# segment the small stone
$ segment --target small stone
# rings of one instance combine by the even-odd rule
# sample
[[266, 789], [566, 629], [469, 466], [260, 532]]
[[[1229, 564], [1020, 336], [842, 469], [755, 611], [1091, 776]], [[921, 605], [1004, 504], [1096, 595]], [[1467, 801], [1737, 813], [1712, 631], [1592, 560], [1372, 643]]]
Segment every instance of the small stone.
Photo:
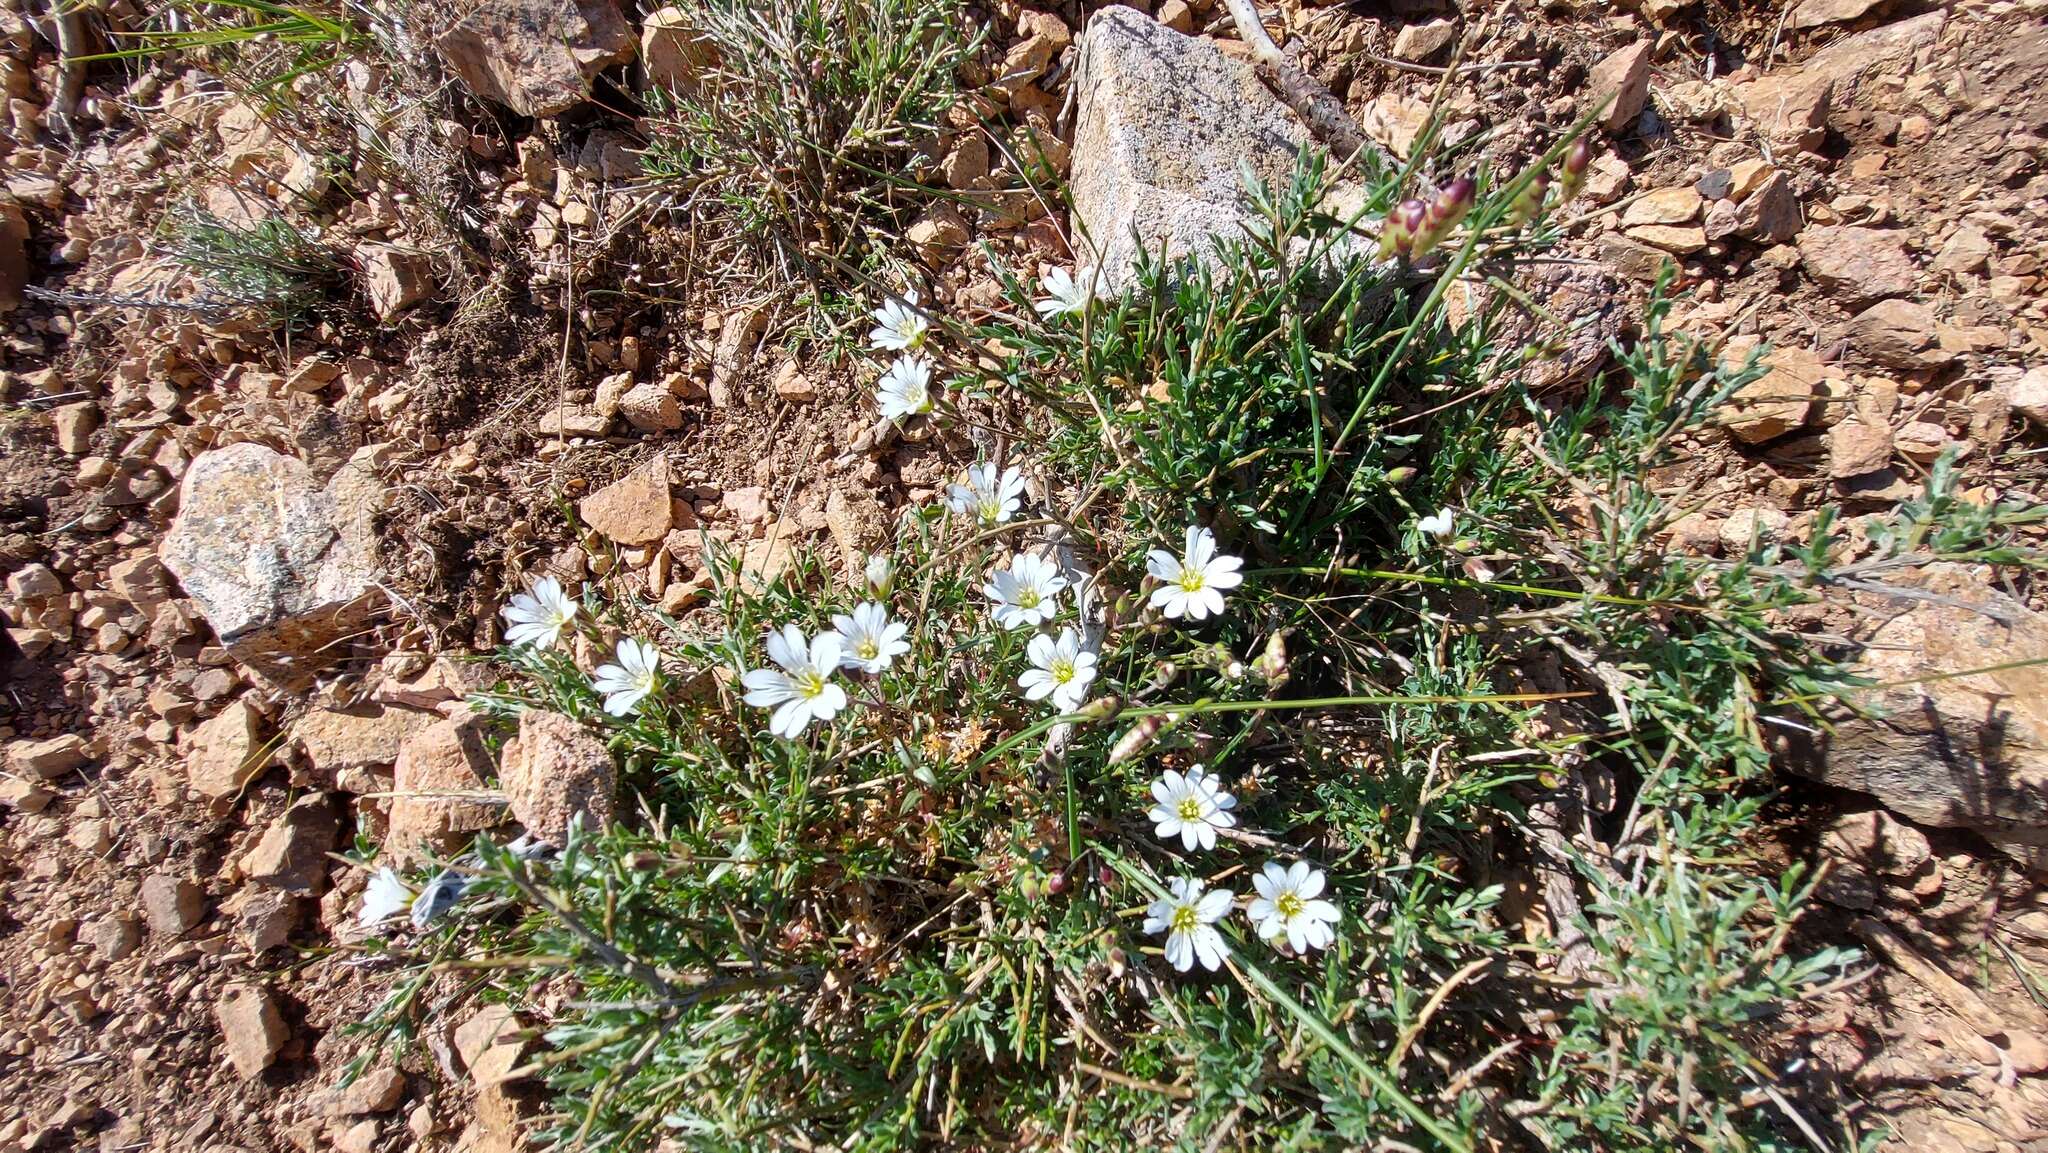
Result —
[[52, 569], [42, 563], [32, 563], [19, 568], [7, 578], [7, 586], [10, 596], [18, 602], [47, 600], [63, 595], [66, 590], [63, 582]]
[[299, 798], [266, 831], [240, 862], [240, 867], [252, 882], [294, 893], [314, 895], [325, 874], [326, 855], [333, 846], [338, 832], [338, 815], [324, 794], [315, 793]]
[[505, 1005], [487, 1005], [480, 1008], [455, 1030], [451, 1039], [462, 1064], [479, 1086], [500, 1084], [510, 1079], [519, 1066], [525, 1045], [518, 1035], [522, 1027], [516, 1014]]
[[622, 545], [640, 545], [659, 540], [667, 534], [673, 525], [669, 486], [665, 478], [666, 464], [657, 460], [652, 466], [639, 469], [583, 499], [579, 506], [580, 516], [593, 530]]
[[700, 72], [715, 60], [715, 56], [708, 46], [700, 42], [690, 26], [690, 18], [683, 8], [671, 5], [648, 14], [642, 21], [641, 44], [641, 63], [648, 87], [672, 94], [695, 91]]
[[1688, 254], [1705, 249], [1707, 239], [1703, 228], [1695, 226], [1641, 225], [1626, 230], [1626, 236], [1664, 251], [1680, 254]]
[[1911, 295], [1918, 286], [1918, 272], [1899, 232], [1855, 226], [1808, 227], [1796, 241], [1807, 274], [1850, 310], [1862, 308], [1886, 298]]
[[91, 451], [91, 438], [99, 423], [99, 410], [95, 402], [85, 401], [57, 407], [50, 412], [55, 442], [60, 450], [70, 456], [83, 456]]
[[1736, 88], [1736, 96], [1758, 131], [1773, 140], [1809, 151], [1817, 150], [1825, 139], [1833, 82], [1825, 76], [1808, 76], [1795, 69], [1768, 74]]
[[1690, 187], [1674, 187], [1654, 190], [1630, 203], [1623, 213], [1622, 222], [1624, 228], [1641, 225], [1678, 225], [1689, 224], [1697, 218], [1702, 208], [1702, 195]]
[[426, 253], [389, 244], [369, 243], [357, 247], [355, 260], [364, 278], [364, 286], [374, 312], [380, 320], [389, 320], [399, 312], [430, 296], [435, 288], [431, 257]]
[[1587, 172], [1584, 195], [1597, 205], [1611, 204], [1625, 192], [1632, 182], [1632, 175], [1626, 161], [1609, 153], [1604, 152], [1595, 157]]
[[990, 158], [987, 143], [979, 132], [970, 132], [962, 135], [941, 163], [940, 169], [941, 177], [949, 188], [963, 190], [978, 188], [985, 182], [989, 172]]
[[1765, 375], [1738, 390], [1731, 398], [1722, 422], [1732, 436], [1746, 444], [1761, 444], [1803, 427], [1809, 418], [1813, 399], [1826, 376], [1826, 368], [1811, 351], [1794, 346], [1774, 349], [1765, 360]]
[[1975, 224], [1965, 223], [1953, 233], [1933, 259], [1932, 266], [1936, 271], [1959, 275], [1981, 273], [1986, 269], [1993, 254], [1991, 243], [1985, 232]]
[[118, 962], [133, 954], [140, 943], [140, 926], [128, 916], [107, 915], [95, 919], [80, 930], [79, 940], [88, 945], [108, 962]]
[[286, 944], [298, 920], [300, 897], [278, 890], [250, 884], [238, 890], [220, 905], [220, 913], [233, 924], [235, 935], [250, 953], [259, 954]]
[[765, 487], [754, 485], [725, 491], [720, 502], [740, 523], [751, 525], [765, 524], [774, 515]]
[[646, 382], [629, 389], [620, 398], [619, 409], [634, 428], [644, 431], [672, 431], [683, 427], [683, 414], [674, 394], [660, 382]]
[[1934, 861], [1929, 840], [1921, 831], [1896, 819], [1880, 808], [1864, 812], [1843, 814], [1822, 834], [1822, 848], [1829, 854], [1852, 862], [1869, 871], [1886, 876], [1905, 878], [1915, 876]]
[[1727, 168], [1717, 168], [1703, 175], [1693, 186], [1703, 199], [1710, 201], [1716, 201], [1729, 198], [1732, 190], [1732, 176]]
[[267, 762], [260, 737], [258, 714], [245, 702], [237, 700], [193, 730], [187, 738], [184, 755], [189, 785], [196, 794], [209, 800], [223, 801], [238, 795], [246, 785], [262, 772]]
[[305, 463], [251, 441], [202, 453], [189, 463], [179, 490], [177, 515], [159, 546], [159, 558], [199, 608], [233, 657], [287, 688], [309, 683], [315, 670], [347, 653], [347, 646], [334, 643], [357, 632], [382, 593], [374, 524], [387, 499], [377, 476], [374, 452], [362, 450], [322, 485]]
[[1599, 123], [1608, 133], [1619, 133], [1635, 124], [1647, 101], [1653, 40], [1642, 39], [1611, 53], [1593, 67], [1587, 81], [1586, 107], [1591, 107], [1611, 96], [1612, 100], [1601, 115]]
[[33, 783], [13, 776], [0, 777], [0, 803], [18, 811], [32, 814], [42, 812], [55, 797], [52, 792]]
[[1922, 464], [1932, 463], [1950, 443], [1945, 429], [1940, 425], [1922, 421], [1908, 422], [1897, 431], [1895, 438], [1896, 447], [1901, 454]]
[[339, 1137], [335, 1138], [333, 1146], [336, 1153], [373, 1153], [379, 1136], [379, 1123], [373, 1119], [366, 1119], [347, 1128]]
[[2027, 370], [2013, 386], [2010, 395], [2011, 408], [2036, 425], [2048, 427], [2048, 366], [2039, 366]]
[[1192, 9], [1186, 0], [1163, 0], [1154, 15], [1158, 22], [1171, 30], [1184, 34], [1191, 34], [1195, 29], [1195, 17]]
[[509, 797], [512, 814], [537, 839], [556, 846], [566, 846], [570, 821], [580, 816], [585, 830], [593, 833], [611, 823], [614, 811], [615, 776], [612, 759], [604, 743], [567, 716], [531, 708], [521, 715], [518, 735], [505, 742], [500, 767], [500, 784]]
[[228, 1061], [243, 1080], [252, 1080], [273, 1064], [290, 1033], [270, 991], [256, 985], [238, 985], [231, 988], [217, 1005], [215, 1011]]
[[1729, 198], [1739, 201], [1744, 199], [1778, 171], [1768, 162], [1758, 159], [1749, 159], [1735, 162], [1729, 169]]
[[1793, 191], [1790, 178], [1782, 172], [1773, 172], [1762, 184], [1740, 202], [1735, 214], [1735, 228], [1738, 233], [1767, 244], [1782, 244], [1795, 238], [1801, 230], [1803, 221], [1797, 197]]
[[778, 397], [792, 403], [810, 403], [817, 398], [816, 388], [794, 360], [784, 362], [775, 379], [774, 388]]
[[1675, 263], [1672, 257], [1664, 251], [1615, 234], [1604, 234], [1598, 238], [1602, 261], [1625, 277], [1646, 283], [1653, 282], [1658, 278], [1664, 267]]
[[396, 708], [317, 709], [302, 716], [291, 727], [290, 738], [301, 749], [312, 769], [329, 776], [354, 768], [393, 765], [406, 738], [438, 721], [438, 715], [420, 709]]
[[958, 211], [947, 205], [940, 204], [932, 207], [913, 221], [904, 234], [906, 239], [926, 262], [936, 265], [941, 263], [969, 242], [972, 234], [968, 222]]
[[1766, 543], [1780, 539], [1789, 522], [1789, 517], [1779, 510], [1759, 507], [1736, 510], [1723, 522], [1720, 529], [1720, 543], [1725, 551], [1733, 555], [1743, 555], [1751, 546], [1753, 540]]
[[476, 719], [465, 711], [437, 723], [407, 740], [396, 764], [385, 849], [402, 865], [459, 849], [470, 834], [496, 826], [502, 818], [501, 807], [478, 797], [492, 768]]
[[631, 30], [613, 0], [485, 0], [465, 8], [463, 19], [448, 22], [433, 45], [475, 95], [504, 104], [522, 116], [556, 116], [588, 98], [590, 79], [609, 66], [630, 58], [636, 45]]
[[1890, 429], [1885, 425], [1852, 419], [1836, 425], [1829, 433], [1829, 476], [1834, 479], [1849, 479], [1881, 471], [1890, 465], [1893, 447]]
[[731, 314], [723, 322], [714, 352], [712, 377], [709, 388], [710, 398], [714, 407], [728, 407], [736, 402], [738, 386], [750, 365], [754, 345], [766, 323], [766, 312], [760, 309], [750, 309]]
[[395, 1109], [403, 1100], [406, 1089], [405, 1076], [395, 1068], [383, 1066], [363, 1073], [345, 1087], [335, 1090], [326, 1107], [328, 1116], [345, 1117], [386, 1113]]
[[1893, 299], [1878, 302], [1851, 320], [1847, 330], [1852, 352], [1879, 366], [1907, 370], [1925, 367], [1921, 354], [1937, 338], [1933, 311], [1924, 305], [1905, 300]]
[[1454, 21], [1439, 18], [1422, 24], [1405, 25], [1396, 38], [1390, 54], [1396, 59], [1414, 62], [1425, 62], [1448, 48], [1458, 35]]
[[76, 734], [66, 734], [38, 741], [14, 741], [7, 744], [5, 759], [7, 771], [17, 776], [42, 780], [54, 780], [67, 776], [90, 760], [90, 751], [86, 741]]
[[1888, 0], [1801, 0], [1790, 12], [1789, 21], [1791, 28], [1802, 31], [1831, 24], [1852, 22], [1883, 5]]
[[155, 873], [145, 878], [140, 887], [140, 895], [144, 916], [152, 932], [167, 937], [181, 936], [199, 923], [204, 915], [205, 905], [203, 892], [195, 882], [183, 876], [167, 873]]

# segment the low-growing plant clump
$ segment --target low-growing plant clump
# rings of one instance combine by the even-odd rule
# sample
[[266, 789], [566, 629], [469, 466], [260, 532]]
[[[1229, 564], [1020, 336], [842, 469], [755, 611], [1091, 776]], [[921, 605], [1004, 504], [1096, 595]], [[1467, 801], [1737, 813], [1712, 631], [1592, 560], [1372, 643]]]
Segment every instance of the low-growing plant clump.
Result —
[[[556, 1148], [678, 1148], [1773, 1149], [1820, 1139], [1780, 1092], [1761, 1037], [1784, 1003], [1845, 974], [1851, 955], [1786, 950], [1811, 876], [1762, 876], [1743, 848], [1763, 803], [1771, 728], [1818, 725], [1818, 705], [1856, 687], [1827, 651], [1779, 623], [1853, 564], [2018, 559], [2006, 531], [2034, 513], [1957, 501], [1946, 466], [1891, 530], [1851, 540], [1823, 516], [1803, 542], [1757, 539], [1725, 561], [1666, 553], [1658, 534], [1684, 512], [1646, 479], [1757, 372], [1665, 330], [1662, 295], [1583, 399], [1532, 395], [1519, 371], [1546, 343], [1501, 338], [1514, 294], [1481, 290], [1454, 323], [1446, 297], [1499, 279], [1585, 167], [1569, 140], [1516, 175], [1476, 175], [1404, 203], [1411, 174], [1304, 159], [1288, 187], [1250, 190], [1263, 219], [1208, 260], [1144, 263], [1115, 297], [1086, 268], [1012, 277], [999, 319], [967, 327], [898, 287], [875, 307], [876, 405], [908, 435], [953, 423], [995, 447], [934, 502], [905, 510], [889, 549], [848, 575], [811, 555], [764, 582], [726, 558], [708, 608], [677, 619], [542, 580], [507, 608], [506, 682], [476, 703], [498, 717], [554, 709], [603, 732], [622, 772], [631, 814], [543, 854], [480, 841], [453, 912], [390, 947], [416, 966], [371, 1025], [388, 1041], [410, 1034], [437, 961], [482, 967], [492, 995], [541, 1011], [548, 1138]], [[1365, 185], [1364, 212], [1339, 220], [1321, 209], [1339, 177]], [[369, 915], [396, 913], [411, 894], [387, 873]], [[1377, 261], [1372, 231], [1401, 230]]]

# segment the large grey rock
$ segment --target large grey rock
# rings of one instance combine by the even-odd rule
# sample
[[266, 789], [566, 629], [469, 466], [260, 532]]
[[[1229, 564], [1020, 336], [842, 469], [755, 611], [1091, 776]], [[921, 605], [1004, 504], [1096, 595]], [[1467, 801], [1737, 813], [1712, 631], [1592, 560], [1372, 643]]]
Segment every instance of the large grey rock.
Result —
[[228, 652], [257, 672], [284, 685], [297, 685], [334, 656], [331, 643], [357, 629], [370, 611], [378, 587], [372, 520], [383, 503], [383, 489], [360, 453], [323, 486], [303, 462], [256, 443], [242, 443], [203, 453], [192, 461], [182, 482], [179, 512], [159, 547], [160, 560], [194, 600]]
[[1183, 35], [1126, 6], [1099, 10], [1083, 29], [1076, 78], [1078, 104], [1070, 184], [1083, 264], [1100, 268], [1106, 291], [1125, 291], [1139, 252], [1163, 253], [1169, 260], [1209, 254], [1216, 240], [1243, 236], [1242, 225], [1251, 219], [1241, 170], [1269, 185], [1285, 182], [1310, 135], [1290, 109], [1268, 90], [1251, 65], [1224, 55], [1210, 40]]
[[436, 39], [435, 45], [450, 66], [477, 95], [503, 104], [524, 116], [553, 116], [582, 102], [589, 95], [591, 78], [608, 66], [631, 57], [637, 42], [613, 0], [482, 0]]
[[[1824, 783], [1873, 795], [1892, 811], [1921, 825], [1973, 830], [2032, 869], [2048, 869], [2048, 666], [1999, 667], [2048, 657], [2048, 618], [2029, 610], [1962, 566], [1944, 565], [1928, 569], [1922, 587], [1937, 598], [1901, 610], [1869, 637], [1861, 671], [1881, 685], [1868, 699], [1881, 713], [1880, 717], [1841, 719], [1821, 741], [1801, 750], [1791, 767]], [[1937, 680], [1929, 676], [1981, 669], [1996, 670]]]

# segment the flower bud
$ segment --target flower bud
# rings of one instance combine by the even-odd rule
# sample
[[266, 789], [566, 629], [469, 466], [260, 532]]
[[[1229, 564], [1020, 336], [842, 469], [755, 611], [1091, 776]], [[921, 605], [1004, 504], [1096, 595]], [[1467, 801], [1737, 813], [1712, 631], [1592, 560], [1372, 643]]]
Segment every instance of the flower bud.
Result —
[[1067, 886], [1067, 876], [1064, 870], [1049, 874], [1044, 884], [1045, 892], [1050, 895], [1056, 895], [1064, 891]]
[[1516, 198], [1508, 211], [1508, 223], [1512, 226], [1519, 227], [1527, 225], [1541, 216], [1546, 196], [1551, 183], [1550, 173], [1546, 170], [1540, 170]]
[[1156, 741], [1168, 724], [1168, 717], [1162, 714], [1156, 714], [1143, 717], [1117, 740], [1111, 749], [1107, 764], [1114, 765], [1133, 759], [1142, 753]]
[[1380, 258], [1386, 259], [1396, 255], [1412, 255], [1418, 235], [1427, 224], [1428, 206], [1420, 199], [1410, 198], [1399, 203], [1384, 220], [1380, 248]]
[[1476, 198], [1476, 183], [1470, 176], [1458, 178], [1443, 188], [1434, 202], [1428, 206], [1424, 226], [1418, 231], [1414, 246], [1414, 256], [1422, 255], [1437, 245], [1468, 213]]
[[1388, 471], [1385, 478], [1388, 485], [1394, 488], [1402, 487], [1414, 479], [1417, 474], [1417, 469], [1411, 466], [1400, 466]]
[[1592, 144], [1588, 137], [1582, 135], [1572, 145], [1565, 155], [1562, 166], [1563, 175], [1559, 185], [1559, 204], [1567, 203], [1575, 197], [1584, 185], [1585, 174], [1593, 156]]
[[1073, 713], [1083, 723], [1093, 723], [1114, 718], [1121, 710], [1123, 702], [1120, 697], [1114, 694], [1108, 694], [1092, 700]]
[[885, 600], [893, 592], [896, 576], [896, 568], [892, 557], [883, 553], [869, 555], [864, 568], [864, 579], [868, 595], [877, 600]]

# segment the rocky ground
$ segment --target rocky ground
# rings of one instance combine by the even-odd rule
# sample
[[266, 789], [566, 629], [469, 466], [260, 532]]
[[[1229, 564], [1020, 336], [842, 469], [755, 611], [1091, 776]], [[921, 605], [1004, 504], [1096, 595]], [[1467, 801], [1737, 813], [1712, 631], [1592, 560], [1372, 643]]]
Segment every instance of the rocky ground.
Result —
[[[504, 816], [491, 801], [391, 795], [482, 786], [496, 771], [458, 703], [489, 674], [463, 658], [497, 641], [496, 607], [531, 574], [600, 582], [685, 614], [708, 587], [700, 527], [766, 570], [806, 541], [848, 558], [876, 542], [897, 506], [930, 499], [967, 446], [877, 436], [865, 381], [834, 352], [842, 345], [691, 214], [670, 212], [639, 180], [630, 92], [693, 63], [609, 1], [492, 0], [479, 35], [457, 31], [312, 78], [327, 89], [283, 112], [184, 60], [63, 65], [64, 20], [0, 10], [0, 75], [10, 96], [0, 206], [0, 307], [11, 307], [0, 374], [0, 678], [0, 887], [0, 1147], [198, 1150], [513, 1148], [520, 1110], [499, 1010], [465, 1010], [473, 985], [444, 993], [458, 1028], [336, 1090], [392, 971], [352, 921], [368, 874], [348, 854], [372, 841], [421, 852]], [[1642, 1], [1626, 5], [1278, 4], [1265, 21], [1376, 141], [1402, 156], [1440, 98], [1449, 143], [1526, 156], [1606, 95], [1603, 144], [1559, 259], [1524, 269], [1526, 287], [1550, 310], [1613, 332], [1666, 264], [1683, 290], [1673, 325], [1738, 349], [1767, 341], [1771, 365], [1724, 426], [1659, 481], [1695, 499], [1671, 546], [1710, 553], [1762, 534], [1800, 540], [1827, 502], [1859, 517], [1910, 500], [1943, 450], [1954, 449], [1971, 499], [2038, 499], [2048, 410], [2048, 3]], [[1846, 724], [1817, 749], [1790, 733], [1770, 860], [1832, 863], [1807, 936], [1869, 950], [1869, 976], [1811, 1000], [1771, 1060], [1825, 1137], [1837, 1112], [1893, 1129], [1881, 1148], [2006, 1151], [2048, 1147], [2048, 906], [2027, 870], [2048, 868], [2048, 672], [2027, 665], [1885, 690], [1890, 721]], [[1069, 264], [1064, 215], [1019, 183], [1019, 142], [1079, 187], [1088, 179], [1068, 97], [1091, 4], [1023, 5], [988, 5], [989, 38], [967, 77], [977, 112], [1017, 132], [982, 134], [968, 114], [930, 148], [929, 181], [958, 193], [906, 229], [935, 297], [966, 316], [998, 295], [978, 240], [1020, 265]], [[322, 241], [348, 254], [349, 306], [296, 333], [206, 306], [206, 289], [164, 254], [161, 217], [192, 200], [226, 220], [288, 218], [316, 199], [329, 206]], [[1940, 572], [1916, 604], [1847, 595], [1807, 622], [1817, 633], [1868, 640], [1878, 681], [2048, 658], [2038, 590]], [[1130, 6], [1246, 58], [1223, 3], [1143, 0]], [[407, 152], [334, 168], [333, 133], [375, 109]], [[1581, 388], [1600, 351], [1591, 339], [1566, 348], [1555, 387]], [[522, 18], [556, 34], [527, 58], [497, 50]], [[93, 9], [102, 24], [138, 17], [124, 0]]]

